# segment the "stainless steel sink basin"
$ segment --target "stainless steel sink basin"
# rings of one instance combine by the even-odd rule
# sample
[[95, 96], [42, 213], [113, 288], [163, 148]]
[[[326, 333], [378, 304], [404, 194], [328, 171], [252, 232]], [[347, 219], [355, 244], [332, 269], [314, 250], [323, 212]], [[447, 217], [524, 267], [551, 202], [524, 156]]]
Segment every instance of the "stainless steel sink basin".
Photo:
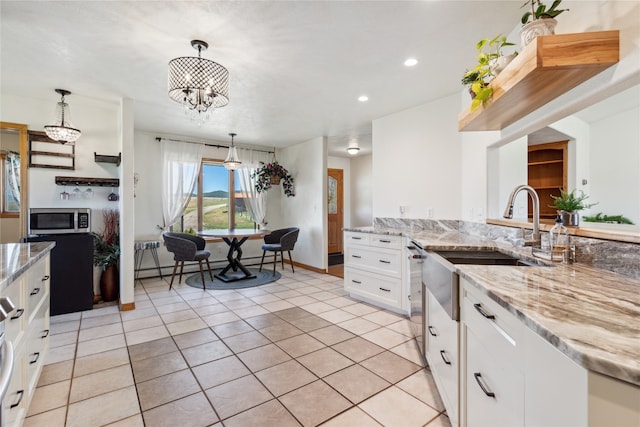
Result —
[[463, 251], [435, 251], [435, 253], [453, 264], [495, 265], [524, 266], [538, 266], [537, 264], [525, 261], [513, 256], [494, 250], [465, 250]]

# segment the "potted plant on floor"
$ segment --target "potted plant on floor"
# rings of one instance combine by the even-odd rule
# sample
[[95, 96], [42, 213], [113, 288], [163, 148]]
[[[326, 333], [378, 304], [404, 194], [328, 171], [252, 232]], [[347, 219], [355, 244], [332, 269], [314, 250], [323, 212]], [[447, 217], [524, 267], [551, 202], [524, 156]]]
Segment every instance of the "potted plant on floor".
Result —
[[252, 173], [251, 177], [256, 179], [255, 188], [258, 193], [269, 190], [274, 185], [282, 184], [284, 192], [287, 197], [295, 197], [294, 185], [294, 180], [290, 173], [274, 159], [272, 162], [268, 163], [260, 162], [260, 166], [256, 171]]
[[562, 189], [560, 189], [560, 196], [551, 195], [551, 197], [554, 201], [554, 203], [551, 207], [558, 209], [558, 214], [562, 216], [564, 226], [579, 226], [579, 211], [586, 209], [598, 204], [596, 203], [589, 204], [584, 202], [589, 197], [581, 190], [578, 195], [575, 189], [571, 192], [566, 192]]
[[549, 8], [540, 0], [527, 0], [521, 7], [530, 7], [530, 10], [524, 13], [521, 19], [523, 26], [520, 32], [521, 38], [521, 43], [523, 48], [539, 35], [550, 35], [555, 33], [555, 29], [557, 22], [554, 18], [563, 12], [570, 9], [558, 9], [562, 0], [555, 0]]
[[106, 302], [116, 300], [119, 293], [119, 274], [117, 266], [120, 254], [119, 235], [119, 215], [117, 210], [108, 209], [103, 212], [104, 228], [102, 233], [92, 233], [94, 242], [94, 247], [93, 262], [95, 266], [101, 267], [102, 271], [100, 282], [101, 299]]

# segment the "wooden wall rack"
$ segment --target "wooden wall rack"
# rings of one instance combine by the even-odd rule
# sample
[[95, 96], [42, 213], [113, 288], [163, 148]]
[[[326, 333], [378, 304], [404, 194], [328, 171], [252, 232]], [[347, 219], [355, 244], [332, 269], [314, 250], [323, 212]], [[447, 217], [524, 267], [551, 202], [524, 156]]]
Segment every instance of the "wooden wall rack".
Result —
[[115, 178], [93, 178], [87, 177], [59, 176], [55, 176], [55, 183], [58, 185], [65, 185], [85, 186], [108, 187], [119, 187], [119, 179]]

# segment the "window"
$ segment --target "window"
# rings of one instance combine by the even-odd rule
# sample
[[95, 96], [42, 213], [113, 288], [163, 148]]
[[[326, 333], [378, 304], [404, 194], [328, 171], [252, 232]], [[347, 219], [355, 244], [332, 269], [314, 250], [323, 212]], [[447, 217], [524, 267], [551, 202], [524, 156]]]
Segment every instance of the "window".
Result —
[[18, 153], [10, 152], [2, 152], [0, 155], [0, 192], [1, 196], [0, 203], [0, 214], [4, 217], [18, 217], [20, 210], [20, 157]]
[[245, 207], [244, 196], [240, 188], [238, 176], [236, 171], [230, 171], [225, 168], [221, 160], [203, 159], [200, 172], [193, 195], [183, 215], [182, 222], [182, 230], [234, 229], [252, 229], [256, 226]]

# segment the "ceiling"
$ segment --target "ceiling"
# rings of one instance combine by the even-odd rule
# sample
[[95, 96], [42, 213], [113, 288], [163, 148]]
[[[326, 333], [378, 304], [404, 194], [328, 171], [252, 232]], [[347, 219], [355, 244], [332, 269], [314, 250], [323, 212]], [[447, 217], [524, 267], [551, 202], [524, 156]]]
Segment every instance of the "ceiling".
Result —
[[[53, 88], [65, 88], [74, 93], [67, 98], [73, 112], [73, 95], [117, 103], [123, 97], [135, 100], [135, 129], [226, 142], [229, 132], [237, 132], [236, 143], [283, 147], [323, 136], [329, 137], [329, 154], [343, 155], [350, 141], [358, 140], [363, 154], [371, 151], [371, 120], [459, 92], [461, 75], [475, 63], [475, 42], [500, 33], [509, 34], [519, 22], [521, 1], [218, 1], [196, 2], [175, 1], [0, 1], [1, 92], [49, 100], [53, 107], [59, 99]], [[230, 74], [230, 103], [214, 112], [209, 123], [199, 126], [189, 121], [178, 104], [167, 96], [167, 62], [177, 56], [198, 56], [189, 43], [193, 39], [205, 40], [210, 47], [202, 56], [226, 66]], [[420, 62], [410, 69], [402, 64], [410, 56]], [[358, 96], [367, 94], [369, 102], [358, 102]]]

